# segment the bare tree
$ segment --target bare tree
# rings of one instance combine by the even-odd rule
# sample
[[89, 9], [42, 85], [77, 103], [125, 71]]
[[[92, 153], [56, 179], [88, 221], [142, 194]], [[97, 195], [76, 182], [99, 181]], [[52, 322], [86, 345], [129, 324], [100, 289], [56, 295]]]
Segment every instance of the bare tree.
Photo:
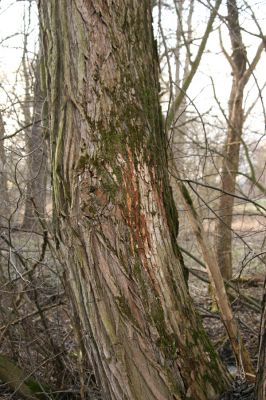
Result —
[[30, 230], [35, 224], [38, 228], [38, 218], [44, 218], [45, 213], [46, 197], [47, 169], [47, 150], [45, 134], [45, 130], [43, 127], [43, 110], [44, 98], [40, 88], [39, 66], [37, 62], [35, 77], [33, 121], [31, 127], [26, 130], [27, 140], [27, 150], [28, 154], [27, 161], [28, 174], [27, 178], [26, 193], [25, 210], [24, 214], [23, 227]]
[[23, 50], [21, 66], [19, 70], [24, 88], [24, 96], [20, 104], [24, 119], [22, 124], [25, 137], [25, 146], [26, 152], [25, 156], [26, 162], [26, 175], [24, 184], [25, 188], [25, 206], [22, 227], [29, 230], [35, 225], [39, 230], [38, 219], [44, 217], [46, 201], [47, 163], [47, 153], [45, 137], [45, 132], [42, 119], [44, 99], [41, 89], [40, 82], [40, 70], [38, 56], [30, 54], [29, 49], [29, 33], [32, 28], [32, 4], [30, 3], [24, 10], [23, 21]]
[[8, 188], [8, 183], [6, 165], [6, 154], [4, 144], [5, 128], [3, 119], [1, 110], [0, 113], [0, 185], [1, 189], [0, 208], [0, 217], [1, 225], [6, 225], [7, 223], [7, 219], [9, 212]]
[[236, 0], [227, 0], [227, 7], [228, 12], [227, 23], [233, 52], [231, 56], [227, 54], [226, 50], [223, 48], [224, 53], [231, 67], [233, 80], [229, 102], [229, 113], [227, 119], [228, 128], [223, 160], [221, 176], [222, 185], [221, 188], [223, 192], [220, 198], [219, 209], [219, 219], [217, 223], [217, 259], [224, 278], [228, 280], [232, 278], [232, 224], [236, 178], [239, 167], [239, 157], [244, 120], [243, 107], [243, 102], [244, 90], [258, 63], [264, 47], [264, 41], [262, 40], [258, 48], [254, 58], [250, 63], [248, 63], [246, 49], [242, 37], [239, 19], [239, 12]]

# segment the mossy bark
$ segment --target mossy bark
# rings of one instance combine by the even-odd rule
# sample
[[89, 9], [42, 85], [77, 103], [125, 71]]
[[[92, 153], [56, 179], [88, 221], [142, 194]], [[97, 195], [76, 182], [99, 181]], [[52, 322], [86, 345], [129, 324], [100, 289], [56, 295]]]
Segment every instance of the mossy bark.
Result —
[[166, 139], [162, 131], [161, 114], [158, 99], [158, 60], [153, 37], [150, 0], [87, 1], [75, 0], [41, 0], [39, 4], [41, 22], [47, 97], [49, 113], [55, 217], [58, 241], [65, 260], [73, 300], [81, 322], [86, 351], [92, 362], [106, 399], [120, 400], [216, 399], [228, 384], [228, 379], [204, 332], [192, 305], [184, 278], [182, 260], [176, 241], [178, 229], [177, 216], [168, 179], [166, 153]]

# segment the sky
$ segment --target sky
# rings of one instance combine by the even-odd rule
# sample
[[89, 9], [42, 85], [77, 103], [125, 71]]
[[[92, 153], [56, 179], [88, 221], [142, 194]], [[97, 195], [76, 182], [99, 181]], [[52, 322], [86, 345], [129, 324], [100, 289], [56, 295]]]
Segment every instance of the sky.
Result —
[[[210, 77], [212, 76], [215, 83], [215, 90], [220, 101], [224, 109], [226, 110], [232, 82], [231, 69], [228, 62], [222, 53], [219, 44], [218, 28], [220, 22], [217, 18], [214, 24], [214, 30], [209, 37], [207, 44], [206, 50], [203, 56], [197, 73], [189, 89], [188, 93], [190, 98], [194, 99], [197, 108], [202, 114], [212, 107], [216, 108], [214, 103], [212, 86]], [[209, 13], [205, 7], [196, 2], [196, 6], [200, 10], [194, 13], [193, 26], [196, 27], [196, 36], [200, 38], [204, 32]], [[258, 20], [262, 28], [265, 27], [266, 15], [266, 0], [249, 0], [248, 3], [258, 17]], [[260, 41], [259, 39], [244, 32], [242, 33], [244, 42], [247, 46], [248, 58], [251, 62]], [[175, 30], [176, 24], [175, 12], [168, 11], [164, 11], [164, 17], [162, 20], [164, 30], [166, 34], [170, 34]], [[248, 11], [241, 13], [241, 18], [240, 23], [245, 29], [255, 33], [259, 33]], [[266, 60], [265, 52], [263, 52], [261, 60], [256, 69], [255, 74], [261, 86], [263, 85], [266, 80], [265, 70]], [[245, 93], [249, 93], [247, 100], [247, 108], [254, 100], [254, 95], [257, 91], [254, 79], [251, 78]], [[229, 35], [226, 27], [222, 25], [222, 34], [224, 46], [229, 54], [231, 54], [231, 47]], [[225, 0], [220, 9], [221, 15], [226, 15]], [[192, 59], [196, 57], [197, 47], [192, 48]], [[255, 123], [259, 129], [264, 128], [264, 123], [259, 125], [257, 117]], [[261, 106], [258, 101], [258, 106], [255, 113], [261, 114]], [[155, 14], [155, 32], [158, 32], [157, 23], [157, 19]], [[242, 4], [241, 0], [238, 4]]]
[[[17, 78], [15, 73], [20, 64], [23, 50], [23, 33], [25, 21], [28, 33], [28, 49], [32, 54], [36, 52], [38, 39], [38, 20], [36, 3], [27, 1], [0, 0], [0, 71], [2, 83], [8, 92]], [[215, 82], [215, 89], [218, 97], [224, 109], [226, 109], [231, 85], [231, 73], [229, 65], [217, 44], [218, 30], [216, 29], [209, 37], [206, 51], [203, 57], [198, 71], [188, 92], [189, 97], [193, 100], [198, 111], [204, 113], [212, 108], [214, 114], [218, 113], [217, 106], [213, 98], [213, 91], [210, 78], [211, 75]], [[193, 18], [193, 26], [196, 27], [195, 34], [200, 38], [206, 26], [209, 10], [196, 0], [196, 12]], [[266, 0], [248, 0], [248, 5], [252, 6], [261, 26], [265, 27], [266, 13]], [[254, 114], [249, 123], [254, 130], [264, 133], [265, 124], [262, 115], [262, 109], [260, 101], [254, 110]], [[176, 24], [176, 18], [174, 12], [164, 11], [162, 20], [164, 29], [167, 34], [173, 34]], [[243, 33], [250, 60], [254, 54], [259, 41], [253, 36]], [[258, 33], [257, 29], [253, 22], [248, 9], [241, 14], [241, 23], [246, 29]], [[265, 77], [265, 67], [266, 57], [264, 52], [255, 74], [261, 87], [264, 83]], [[254, 79], [251, 79], [246, 91], [249, 94], [247, 104], [251, 104], [254, 100], [254, 94], [257, 90]], [[223, 38], [224, 44], [230, 55], [230, 42], [227, 30], [223, 27]], [[30, 26], [28, 29], [28, 11], [29, 3], [31, 4]], [[0, 101], [5, 103], [6, 95], [0, 90]], [[226, 15], [225, 0], [220, 10], [222, 15]], [[156, 34], [157, 26], [156, 13], [155, 11], [154, 28]], [[198, 47], [194, 46], [192, 58], [195, 56]], [[218, 19], [213, 26], [217, 28], [219, 24]], [[17, 89], [21, 94], [21, 89], [18, 83]], [[239, 0], [239, 4], [243, 6], [243, 0]]]
[[[13, 71], [14, 73], [20, 64], [23, 50], [23, 48], [24, 14], [26, 17], [26, 27], [28, 26], [29, 18], [28, 11], [29, 1], [0, 0], [0, 41], [1, 45], [0, 62], [0, 69], [10, 76]], [[29, 32], [29, 51], [34, 52], [36, 48], [36, 44], [38, 36], [38, 19], [36, 3], [32, 1], [31, 6], [31, 20]]]
[[[23, 52], [23, 46], [24, 32], [28, 33], [28, 45], [29, 57], [34, 57], [38, 44], [38, 20], [37, 7], [35, 2], [10, 0], [0, 0], [0, 107], [5, 110], [4, 116], [6, 135], [11, 134], [18, 129], [17, 117], [22, 118], [18, 106], [16, 107], [17, 115], [11, 112], [12, 108], [7, 108], [10, 103], [14, 104], [19, 100], [23, 99], [24, 95], [24, 91], [20, 76], [17, 72], [21, 64]], [[29, 11], [29, 3], [30, 5], [30, 14]], [[18, 99], [14, 97], [18, 95]]]

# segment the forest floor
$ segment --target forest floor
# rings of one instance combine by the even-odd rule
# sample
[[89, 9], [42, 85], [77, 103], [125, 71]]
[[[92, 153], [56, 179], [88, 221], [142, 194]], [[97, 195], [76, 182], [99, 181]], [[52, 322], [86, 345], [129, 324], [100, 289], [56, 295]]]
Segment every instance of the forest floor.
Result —
[[[240, 328], [244, 342], [249, 350], [255, 367], [256, 366], [258, 347], [258, 340], [260, 321], [260, 305], [262, 297], [264, 280], [266, 275], [265, 254], [262, 254], [262, 259], [256, 255], [263, 253], [262, 248], [264, 244], [265, 234], [265, 218], [248, 216], [243, 219], [239, 217], [234, 219], [233, 226], [235, 236], [239, 235], [243, 240], [235, 238], [233, 246], [233, 264], [234, 266], [232, 282], [236, 289], [234, 293], [230, 292], [234, 297], [230, 296], [230, 299], [234, 314]], [[216, 349], [219, 353], [232, 372], [236, 372], [234, 368], [235, 363], [226, 334], [224, 327], [220, 320], [218, 310], [215, 314], [211, 310], [213, 302], [209, 292], [209, 285], [192, 274], [190, 274], [189, 285], [190, 293], [202, 317], [204, 326], [208, 333]], [[206, 270], [190, 258], [185, 255], [185, 264], [200, 276], [206, 279], [207, 277]], [[187, 243], [183, 240], [182, 246], [189, 248], [189, 252], [200, 259], [201, 257], [195, 244]], [[253, 304], [249, 305], [245, 300], [245, 296], [252, 299]], [[210, 243], [213, 243], [213, 237], [210, 237]], [[189, 233], [184, 236], [189, 238]], [[213, 228], [210, 233], [213, 235]]]
[[[216, 349], [232, 374], [236, 374], [235, 361], [225, 329], [219, 317], [219, 312], [211, 312], [213, 301], [209, 294], [207, 284], [199, 284], [199, 283], [197, 278], [192, 277], [190, 280], [190, 292], [203, 321], [203, 324]], [[260, 313], [250, 309], [247, 305], [243, 304], [240, 298], [236, 298], [232, 303], [234, 315], [237, 321], [245, 344], [250, 353], [255, 368], [256, 367], [258, 347], [258, 338], [260, 322]], [[242, 294], [255, 296], [256, 296], [259, 305], [260, 297], [262, 293], [262, 286], [251, 287], [245, 283], [239, 289]]]
[[[15, 238], [14, 245], [26, 250], [21, 252], [25, 260], [36, 260], [29, 262], [28, 267], [34, 268], [34, 273], [23, 280], [12, 284], [13, 296], [11, 292], [2, 301], [1, 316], [1, 326], [8, 322], [8, 318], [22, 318], [21, 323], [12, 325], [7, 331], [6, 336], [2, 337], [1, 352], [16, 360], [26, 373], [34, 376], [41, 381], [47, 382], [52, 386], [61, 387], [64, 394], [64, 400], [71, 399], [80, 399], [80, 375], [86, 376], [85, 388], [90, 389], [94, 399], [99, 397], [89, 366], [84, 364], [80, 358], [75, 340], [75, 328], [71, 323], [71, 308], [64, 292], [64, 287], [62, 277], [62, 269], [50, 252], [48, 245], [44, 259], [40, 260], [44, 240], [25, 235], [19, 234]], [[234, 227], [252, 249], [243, 253], [243, 243], [235, 239], [234, 248], [234, 278], [242, 278], [235, 280], [235, 297], [230, 299], [244, 342], [250, 353], [255, 369], [257, 360], [260, 317], [259, 309], [265, 272], [265, 266], [258, 257], [253, 257], [259, 252], [265, 236], [264, 232], [263, 219], [252, 219], [248, 217], [243, 223], [243, 219], [235, 219]], [[225, 330], [219, 318], [219, 313], [211, 310], [213, 302], [208, 289], [208, 284], [191, 273], [189, 280], [189, 289], [194, 302], [203, 320], [203, 324], [217, 351], [233, 376], [237, 374], [235, 362]], [[192, 235], [181, 224], [180, 244], [195, 256], [201, 259], [198, 249], [191, 239]], [[205, 270], [189, 257], [184, 256], [186, 265], [206, 280], [207, 276]], [[0, 400], [22, 400], [19, 396], [13, 393], [4, 385], [0, 385]], [[248, 305], [242, 300], [243, 295], [252, 297], [254, 305]], [[45, 313], [34, 313], [39, 306], [46, 309]], [[15, 304], [18, 308], [13, 312], [4, 312]], [[24, 266], [16, 260], [21, 273], [25, 273]], [[54, 362], [54, 357], [58, 357], [59, 363]], [[254, 276], [260, 278], [250, 280]]]
[[[213, 302], [208, 291], [207, 285], [200, 285], [197, 278], [191, 276], [190, 283], [190, 291], [199, 312], [202, 318], [204, 327], [214, 346], [228, 370], [234, 379], [232, 388], [221, 396], [220, 400], [255, 400], [254, 387], [255, 375], [251, 382], [243, 382], [241, 375], [241, 371], [237, 370], [236, 364], [229, 340], [224, 327], [220, 319], [218, 312], [212, 312], [211, 309]], [[250, 355], [255, 371], [258, 357], [258, 342], [260, 322], [260, 313], [250, 309], [247, 305], [243, 304], [240, 298], [237, 297], [232, 303], [231, 302], [235, 317], [239, 326], [243, 341]], [[243, 294], [250, 296], [256, 297], [259, 305], [262, 292], [262, 285], [250, 286], [249, 282], [238, 286], [239, 291]]]
[[[243, 341], [250, 354], [255, 370], [258, 356], [260, 320], [260, 306], [262, 297], [264, 280], [266, 276], [265, 257], [263, 251], [265, 236], [265, 217], [259, 216], [248, 216], [244, 217], [234, 217], [233, 228], [235, 237], [233, 247], [233, 264], [234, 266], [232, 283], [234, 284], [236, 290], [229, 296], [234, 315], [239, 326]], [[189, 278], [189, 290], [198, 311], [202, 318], [204, 326], [216, 350], [219, 354], [232, 376], [237, 379], [239, 374], [232, 351], [224, 326], [220, 319], [218, 311], [214, 312], [212, 310], [214, 303], [210, 293], [208, 283], [204, 282], [208, 277], [205, 269], [196, 262], [186, 255], [184, 255], [185, 263], [188, 268], [193, 270]], [[202, 261], [200, 254], [196, 245], [186, 239], [192, 236], [187, 230], [187, 224], [183, 223], [183, 235], [181, 232], [181, 245], [185, 248], [192, 254]], [[234, 396], [222, 397], [222, 399], [232, 399], [236, 398], [249, 400], [253, 399], [253, 393], [245, 389], [246, 393], [245, 397], [238, 393]], [[208, 226], [210, 234], [210, 245], [214, 242], [213, 238], [215, 233], [213, 226], [207, 222], [205, 228]], [[249, 304], [245, 298], [251, 298], [252, 304]], [[261, 253], [260, 257], [256, 256]], [[204, 279], [199, 279], [197, 276]]]

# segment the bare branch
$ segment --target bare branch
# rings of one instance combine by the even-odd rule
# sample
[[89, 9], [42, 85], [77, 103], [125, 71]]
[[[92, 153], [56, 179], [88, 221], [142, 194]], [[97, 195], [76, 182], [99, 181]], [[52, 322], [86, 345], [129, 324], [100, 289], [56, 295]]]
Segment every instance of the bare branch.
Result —
[[240, 84], [244, 87], [248, 81], [250, 77], [254, 71], [259, 61], [263, 50], [265, 45], [263, 40], [258, 47], [257, 51], [252, 61], [241, 79]]
[[175, 118], [176, 113], [182, 103], [188, 88], [190, 85], [197, 70], [204, 51], [205, 50], [208, 38], [212, 30], [213, 24], [219, 8], [221, 4], [222, 0], [216, 0], [215, 5], [211, 12], [205, 32], [198, 50], [197, 56], [192, 64], [191, 70], [183, 84], [178, 96], [174, 101], [170, 109], [165, 123], [167, 132], [169, 130]]

